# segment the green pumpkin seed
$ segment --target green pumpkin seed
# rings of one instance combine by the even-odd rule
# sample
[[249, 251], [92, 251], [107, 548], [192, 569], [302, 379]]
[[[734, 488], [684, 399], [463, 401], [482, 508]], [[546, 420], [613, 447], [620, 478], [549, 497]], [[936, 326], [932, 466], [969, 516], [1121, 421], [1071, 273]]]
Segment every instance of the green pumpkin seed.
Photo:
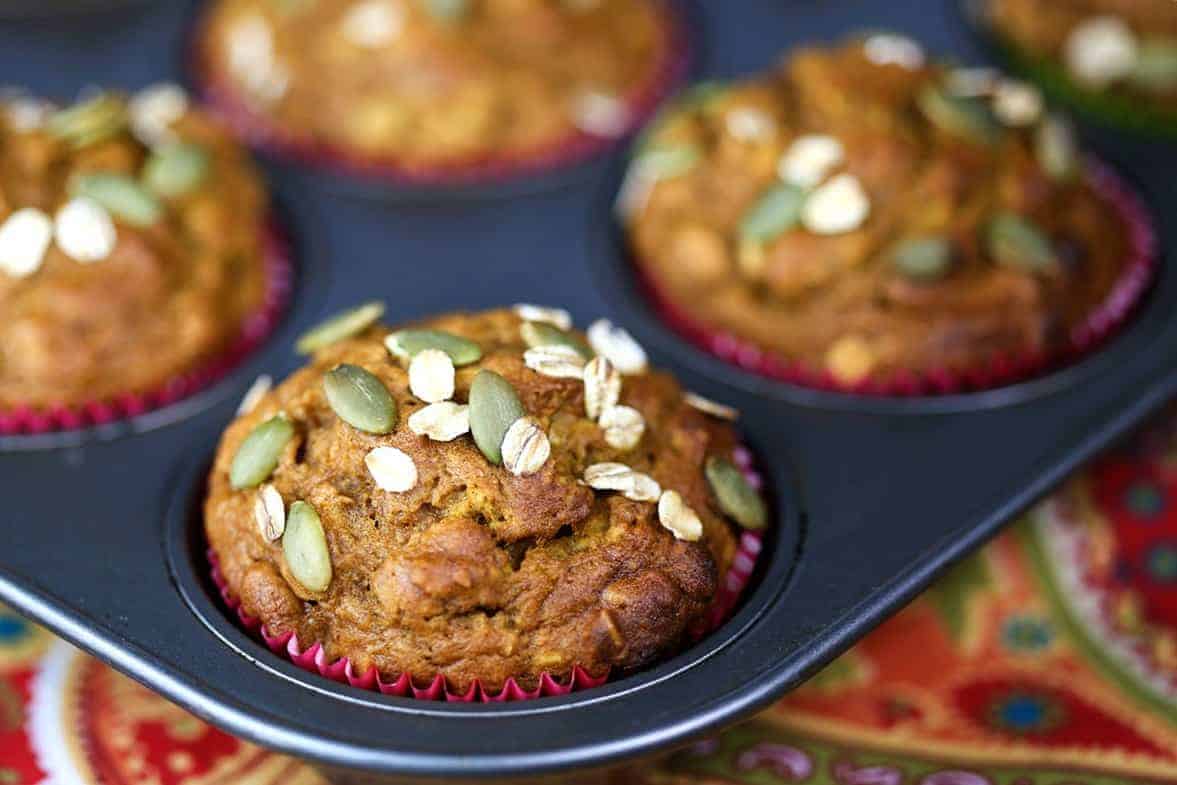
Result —
[[332, 564], [320, 516], [310, 504], [300, 500], [291, 505], [282, 542], [283, 551], [289, 571], [302, 587], [314, 593], [326, 591], [332, 579]]
[[1041, 229], [1030, 220], [1020, 215], [1008, 212], [999, 214], [990, 220], [986, 229], [986, 244], [990, 257], [999, 264], [1028, 272], [1040, 272], [1056, 264], [1056, 255], [1049, 239]]
[[927, 237], [903, 241], [892, 249], [891, 261], [898, 270], [907, 277], [923, 281], [935, 280], [946, 274], [952, 263], [953, 251], [951, 242], [945, 237]]
[[155, 193], [161, 196], [171, 198], [182, 196], [201, 184], [208, 174], [210, 159], [207, 151], [202, 146], [186, 143], [178, 143], [156, 148], [146, 163], [142, 175], [143, 183]]
[[322, 322], [306, 332], [297, 339], [295, 346], [298, 353], [308, 355], [331, 344], [354, 336], [365, 330], [377, 321], [383, 315], [385, 308], [384, 303], [373, 301], [336, 315]]
[[430, 329], [407, 329], [390, 334], [386, 340], [386, 345], [392, 353], [404, 359], [410, 359], [422, 351], [429, 349], [439, 350], [448, 355], [455, 366], [467, 365], [478, 361], [482, 356], [482, 350], [478, 344], [465, 338], [442, 331]]
[[233, 489], [238, 490], [256, 487], [269, 478], [277, 466], [281, 453], [294, 434], [294, 425], [282, 414], [278, 414], [255, 427], [241, 444], [233, 459], [230, 469], [230, 484]]
[[329, 405], [342, 420], [358, 430], [376, 434], [386, 434], [394, 428], [397, 420], [397, 410], [395, 402], [381, 381], [367, 370], [351, 364], [341, 364], [323, 376], [323, 387]]
[[702, 157], [702, 152], [696, 145], [681, 145], [667, 146], [655, 145], [641, 153], [634, 161], [640, 175], [645, 178], [655, 180], [671, 179], [682, 175], [694, 168]]
[[587, 360], [594, 356], [592, 349], [583, 341], [573, 333], [559, 329], [553, 325], [541, 322], [525, 322], [520, 329], [521, 336], [528, 347], [535, 348], [540, 346], [559, 345], [570, 347]]
[[954, 95], [934, 86], [929, 86], [922, 91], [918, 98], [919, 106], [927, 118], [936, 126], [952, 134], [985, 144], [995, 144], [1002, 136], [1003, 128], [986, 103], [978, 97]]
[[721, 510], [743, 528], [755, 530], [764, 528], [767, 522], [767, 508], [758, 491], [752, 487], [738, 467], [728, 459], [712, 456], [706, 461], [704, 472]]
[[50, 134], [65, 141], [76, 149], [82, 148], [105, 141], [121, 133], [127, 128], [128, 118], [125, 98], [109, 93], [102, 93], [94, 97], [57, 111], [47, 119], [46, 128]]
[[1051, 115], [1037, 129], [1035, 139], [1035, 151], [1038, 162], [1049, 176], [1058, 181], [1068, 181], [1074, 178], [1079, 169], [1079, 150], [1073, 126], [1065, 119], [1056, 115]]
[[163, 213], [163, 206], [153, 194], [133, 179], [124, 175], [106, 172], [94, 172], [79, 175], [72, 180], [70, 188], [71, 195], [89, 198], [103, 207], [115, 217], [131, 225], [142, 227], [150, 226], [159, 221]]
[[468, 15], [470, 8], [470, 0], [422, 0], [426, 12], [437, 21], [449, 24], [460, 22]]
[[1162, 93], [1177, 90], [1177, 41], [1157, 39], [1144, 42], [1139, 49], [1137, 61], [1133, 73], [1129, 76], [1132, 83], [1148, 91]]
[[782, 183], [771, 188], [763, 194], [758, 199], [745, 213], [739, 225], [739, 232], [744, 241], [761, 243], [770, 241], [798, 225], [807, 194], [803, 189], [795, 185]]
[[501, 445], [506, 432], [514, 422], [524, 415], [524, 409], [513, 386], [501, 376], [489, 370], [481, 370], [475, 377], [471, 385], [468, 399], [470, 430], [477, 446], [490, 462], [497, 465], [502, 463]]

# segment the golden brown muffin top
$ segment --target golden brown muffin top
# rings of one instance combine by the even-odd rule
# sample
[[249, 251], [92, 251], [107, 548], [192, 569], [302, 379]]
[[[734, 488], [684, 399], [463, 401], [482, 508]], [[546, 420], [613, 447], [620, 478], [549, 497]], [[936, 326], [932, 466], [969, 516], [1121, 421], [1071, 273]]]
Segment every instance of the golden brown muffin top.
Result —
[[1047, 115], [1037, 90], [982, 69], [951, 69], [930, 63], [916, 41], [882, 33], [835, 48], [804, 48], [764, 78], [699, 91], [655, 125], [633, 162], [618, 205], [643, 268], [661, 292], [694, 320], [851, 383], [896, 372], [976, 369], [994, 355], [1039, 352], [1059, 344], [1108, 293], [1126, 258], [1121, 224], [1084, 182], [1071, 130], [1061, 119]]
[[219, 127], [190, 107], [180, 88], [166, 85], [148, 89], [131, 98], [104, 92], [65, 108], [19, 94], [0, 103], [0, 313], [0, 407], [22, 404], [42, 406], [79, 403], [154, 388], [226, 347], [240, 332], [245, 315], [262, 302], [264, 282], [262, 235], [267, 198], [247, 156]]
[[442, 165], [531, 151], [565, 140], [579, 131], [606, 138], [621, 134], [631, 125], [629, 100], [649, 86], [668, 53], [668, 32], [658, 4], [645, 0], [300, 0], [278, 4], [268, 0], [219, 0], [210, 11], [203, 46], [216, 77], [228, 80], [251, 107], [293, 134], [409, 165]]
[[349, 657], [360, 674], [373, 665], [388, 679], [407, 671], [420, 684], [440, 673], [460, 692], [477, 679], [490, 690], [512, 677], [531, 687], [544, 671], [563, 677], [578, 664], [594, 675], [646, 665], [678, 649], [688, 628], [703, 617], [734, 554], [737, 537], [727, 511], [756, 528], [765, 524], [764, 504], [731, 462], [736, 443], [728, 409], [684, 393], [669, 375], [646, 368], [644, 351], [623, 331], [601, 320], [584, 336], [567, 330], [570, 319], [562, 310], [528, 308], [446, 315], [398, 332], [371, 323], [380, 313], [375, 307], [332, 323], [303, 347], [316, 350], [310, 363], [267, 394], [227, 429], [215, 458], [205, 514], [206, 533], [231, 591], [275, 634], [294, 630], [305, 645], [321, 641], [330, 658]]
[[1177, 4], [1169, 0], [1072, 0], [1065, 2], [1046, 0], [990, 0], [985, 9], [989, 23], [1026, 53], [1060, 62], [1073, 79], [1089, 88], [1114, 90], [1136, 95], [1148, 100], [1177, 108]]

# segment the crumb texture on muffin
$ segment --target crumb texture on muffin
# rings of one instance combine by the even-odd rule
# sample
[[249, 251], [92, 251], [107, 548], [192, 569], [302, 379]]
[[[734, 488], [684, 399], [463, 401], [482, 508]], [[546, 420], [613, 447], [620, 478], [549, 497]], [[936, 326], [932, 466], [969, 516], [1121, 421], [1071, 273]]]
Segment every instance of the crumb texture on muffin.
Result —
[[995, 358], [1045, 354], [1069, 341], [1071, 332], [1107, 297], [1125, 266], [1128, 246], [1119, 216], [1086, 184], [1073, 132], [1064, 119], [1048, 113], [1038, 90], [985, 69], [951, 68], [931, 63], [917, 41], [881, 33], [834, 48], [801, 49], [765, 77], [730, 85], [700, 85], [669, 111], [648, 134], [635, 156], [617, 204], [639, 264], [660, 295], [711, 332], [731, 334], [796, 364], [826, 371], [847, 384], [902, 373], [968, 372]]
[[443, 0], [314, 0], [285, 4], [259, 0], [217, 0], [204, 27], [202, 47], [208, 70], [252, 110], [288, 134], [406, 167], [449, 166], [540, 151], [580, 133], [612, 139], [632, 127], [632, 102], [658, 81], [672, 46], [664, 9], [652, 0]]
[[0, 406], [67, 406], [153, 390], [227, 348], [241, 333], [245, 317], [261, 305], [265, 296], [264, 243], [266, 196], [247, 155], [214, 123], [191, 108], [179, 87], [165, 86], [149, 88], [129, 99], [113, 93], [97, 94], [64, 108], [30, 96], [13, 94], [0, 102], [0, 313]]
[[[205, 511], [206, 534], [230, 589], [272, 635], [294, 630], [305, 645], [320, 641], [330, 659], [348, 657], [359, 674], [374, 666], [387, 679], [407, 673], [420, 683], [440, 674], [459, 692], [476, 680], [491, 691], [511, 679], [530, 689], [544, 672], [563, 678], [577, 665], [596, 676], [650, 664], [680, 649], [692, 624], [702, 619], [737, 548], [737, 528], [724, 511], [741, 509], [732, 493], [720, 498], [709, 484], [705, 465], [726, 465], [737, 445], [732, 424], [690, 402], [670, 375], [636, 366], [623, 377], [578, 335], [551, 323], [526, 321], [513, 310], [443, 316], [397, 332], [349, 317], [329, 323], [303, 347], [315, 351], [311, 363], [274, 388], [228, 428], [216, 453]], [[588, 388], [606, 424], [620, 409], [627, 423], [642, 422], [641, 432], [611, 446], [606, 430], [586, 410]], [[640, 348], [614, 327], [592, 347], [620, 358]], [[419, 394], [436, 388], [451, 380], [448, 399], [427, 403]], [[309, 525], [294, 507], [304, 503], [316, 512], [319, 526]], [[765, 524], [759, 497], [750, 500], [754, 527]], [[531, 367], [548, 355], [563, 355], [564, 366]], [[672, 492], [681, 497], [669, 512], [658, 501]], [[743, 481], [731, 481], [722, 489], [748, 494]], [[393, 412], [392, 420], [363, 417], [370, 411]]]

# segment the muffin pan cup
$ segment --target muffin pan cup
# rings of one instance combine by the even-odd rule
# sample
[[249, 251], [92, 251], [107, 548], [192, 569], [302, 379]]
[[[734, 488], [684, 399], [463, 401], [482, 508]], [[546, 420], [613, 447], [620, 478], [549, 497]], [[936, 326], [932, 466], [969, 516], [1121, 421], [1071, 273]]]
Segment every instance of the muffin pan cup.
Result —
[[234, 370], [271, 335], [281, 320], [291, 295], [294, 273], [290, 240], [279, 218], [270, 216], [264, 228], [262, 261], [265, 277], [265, 290], [262, 303], [242, 321], [238, 335], [220, 352], [195, 364], [193, 368], [170, 378], [155, 388], [142, 391], [130, 391], [113, 396], [70, 405], [0, 407], [0, 451], [57, 447], [95, 438], [110, 438], [147, 427], [144, 422], [136, 422], [136, 418], [186, 402]]
[[584, 177], [594, 161], [621, 144], [650, 120], [662, 101], [679, 87], [689, 72], [694, 51], [693, 6], [682, 0], [649, 0], [658, 7], [664, 30], [663, 50], [651, 73], [624, 98], [630, 117], [625, 129], [615, 137], [604, 137], [578, 131], [536, 149], [511, 155], [483, 155], [442, 165], [410, 164], [391, 157], [374, 156], [282, 128], [247, 103], [228, 76], [213, 66], [202, 44], [207, 20], [202, 17], [193, 26], [188, 45], [188, 71], [195, 90], [212, 112], [222, 118], [244, 142], [269, 157], [320, 169], [349, 191], [401, 201], [429, 201], [453, 198], [479, 199], [534, 193], [565, 185]]
[[1005, 67], [1042, 87], [1049, 96], [1063, 102], [1088, 117], [1116, 127], [1156, 137], [1177, 140], [1177, 109], [1149, 104], [1145, 99], [1113, 91], [1100, 91], [1088, 88], [1077, 82], [1071, 77], [1062, 63], [1030, 53], [994, 28], [987, 20], [985, 12], [985, 0], [959, 0], [962, 19], [984, 42]]
[[1097, 350], [1131, 318], [1153, 279], [1159, 259], [1158, 239], [1153, 216], [1129, 183], [1112, 167], [1094, 157], [1087, 158], [1085, 180], [1118, 217], [1129, 248], [1120, 275], [1103, 300], [1081, 323], [1072, 328], [1066, 342], [1055, 351], [995, 355], [974, 369], [960, 370], [945, 367], [923, 372], [900, 372], [881, 377], [870, 377], [853, 384], [842, 382], [826, 370], [788, 359], [739, 336], [713, 328], [694, 317], [687, 308], [674, 301], [639, 263], [636, 250], [630, 249], [624, 226], [619, 225], [614, 233], [619, 245], [617, 253], [630, 259], [635, 273], [656, 311], [678, 334], [703, 350], [742, 369], [780, 382], [817, 389], [866, 396], [906, 397], [974, 392], [1004, 387], [1064, 368]]
[[[1177, 395], [1177, 263], [1177, 160], [1133, 138], [1098, 152], [1133, 179], [1157, 220], [1162, 257], [1150, 289], [1116, 335], [1072, 365], [1031, 380], [975, 393], [893, 397], [856, 396], [784, 383], [742, 370], [684, 341], [655, 314], [616, 238], [608, 202], [618, 184], [602, 170], [579, 185], [530, 200], [417, 205], [338, 200], [291, 171], [272, 170], [272, 179], [298, 230], [298, 294], [278, 330], [227, 377], [195, 398], [132, 421], [178, 412], [169, 426], [52, 450], [0, 451], [0, 599], [201, 717], [244, 738], [312, 761], [344, 782], [383, 782], [568, 777], [666, 751], [759, 711], [810, 675], [921, 591], [936, 574], [977, 546], [1085, 461]], [[200, 512], [215, 443], [252, 378], [262, 372], [281, 378], [302, 363], [290, 350], [293, 337], [331, 312], [370, 299], [385, 299], [393, 322], [444, 311], [532, 301], [569, 307], [582, 327], [603, 314], [633, 332], [656, 365], [674, 370], [687, 388], [740, 409], [739, 427], [755, 454], [775, 511], [749, 585], [727, 623], [667, 662], [587, 690], [523, 701], [482, 704], [415, 700], [339, 684], [276, 656], [227, 612], [210, 574]], [[809, 4], [748, 0], [737, 5], [706, 3], [707, 75], [726, 78], [767, 68], [782, 49], [807, 40], [838, 38], [849, 30], [885, 26], [923, 35], [936, 52], [969, 46], [973, 39], [946, 25], [953, 5], [885, 4], [856, 0]], [[176, 3], [135, 17], [108, 48], [0, 30], [0, 60], [8, 77], [39, 92], [67, 93], [101, 74], [132, 87], [176, 75], [161, 72], [195, 5]]]
[[[464, 691], [454, 691], [440, 673], [428, 679], [412, 678], [406, 672], [386, 680], [373, 666], [360, 673], [348, 657], [329, 659], [321, 642], [301, 641], [296, 632], [273, 633], [260, 620], [247, 613], [222, 576], [216, 553], [210, 548], [207, 552], [210, 579], [221, 599], [225, 610], [250, 634], [263, 641], [270, 651], [303, 669], [339, 683], [384, 694], [421, 700], [472, 703], [510, 702], [565, 695], [601, 686], [610, 680], [611, 673], [594, 676], [576, 664], [564, 678], [548, 672], [541, 673], [535, 687], [527, 690], [512, 677], [498, 690], [487, 689], [477, 679]], [[740, 531], [737, 541], [736, 550], [728, 570], [719, 579], [715, 597], [704, 615], [686, 630], [686, 643], [694, 645], [722, 626], [738, 605], [742, 595], [755, 570], [758, 557], [763, 549], [763, 531]], [[733, 459], [753, 487], [763, 488], [763, 478], [754, 468], [750, 451], [741, 446], [734, 451]]]

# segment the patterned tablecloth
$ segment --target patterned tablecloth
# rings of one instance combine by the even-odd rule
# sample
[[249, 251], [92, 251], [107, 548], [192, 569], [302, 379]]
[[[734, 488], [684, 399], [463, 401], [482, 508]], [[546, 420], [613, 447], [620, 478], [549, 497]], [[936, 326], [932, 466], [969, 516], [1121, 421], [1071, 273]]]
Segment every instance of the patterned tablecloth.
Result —
[[[1169, 417], [1121, 450], [1109, 454], [803, 687], [754, 720], [625, 777], [635, 785], [823, 783], [838, 785], [1108, 785], [1112, 783], [1177, 782], [1177, 421]], [[269, 753], [219, 732], [0, 607], [0, 783], [191, 785], [195, 783], [321, 783], [320, 775], [297, 761]]]

